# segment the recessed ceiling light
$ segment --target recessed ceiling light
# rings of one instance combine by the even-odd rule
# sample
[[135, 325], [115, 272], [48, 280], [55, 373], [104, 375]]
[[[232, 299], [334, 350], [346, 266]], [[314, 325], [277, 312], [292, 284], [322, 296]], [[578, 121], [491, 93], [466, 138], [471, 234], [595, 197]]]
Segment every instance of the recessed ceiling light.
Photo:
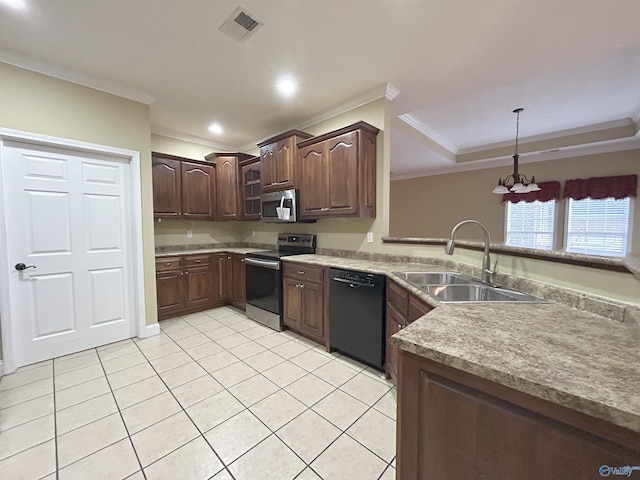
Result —
[[209, 131], [215, 134], [219, 134], [222, 133], [223, 130], [220, 124], [216, 123], [213, 123], [208, 127]]
[[291, 78], [287, 77], [288, 78], [281, 78], [277, 85], [278, 90], [283, 96], [287, 97], [291, 97], [296, 93], [297, 89], [297, 85], [295, 81]]

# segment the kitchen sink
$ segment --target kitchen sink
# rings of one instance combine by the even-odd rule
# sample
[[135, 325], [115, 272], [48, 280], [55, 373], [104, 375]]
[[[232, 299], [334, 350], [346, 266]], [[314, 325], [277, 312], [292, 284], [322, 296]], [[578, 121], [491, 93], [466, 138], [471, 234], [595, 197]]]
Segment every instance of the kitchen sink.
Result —
[[474, 282], [473, 278], [466, 275], [454, 272], [395, 272], [396, 275], [412, 284], [421, 288], [420, 286], [436, 285], [470, 284]]
[[546, 303], [546, 301], [535, 296], [504, 288], [485, 284], [469, 276], [454, 272], [394, 272], [394, 274], [410, 283], [423, 291], [441, 303], [484, 302], [515, 302]]

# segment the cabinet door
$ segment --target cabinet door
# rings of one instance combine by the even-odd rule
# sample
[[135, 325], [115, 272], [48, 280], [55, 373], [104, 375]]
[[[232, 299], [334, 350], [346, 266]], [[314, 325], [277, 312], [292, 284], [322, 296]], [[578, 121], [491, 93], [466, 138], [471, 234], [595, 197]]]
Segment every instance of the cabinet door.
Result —
[[226, 266], [227, 262], [226, 258], [227, 254], [220, 253], [211, 255], [211, 266], [212, 288], [212, 303], [215, 305], [221, 305], [226, 303], [227, 292], [226, 279], [228, 275]]
[[300, 187], [300, 211], [301, 217], [318, 217], [326, 214], [327, 210], [327, 197], [324, 143], [320, 143], [301, 148], [299, 152], [301, 164], [302, 175]]
[[275, 146], [274, 157], [275, 155], [275, 162], [276, 182], [278, 186], [278, 189], [294, 188], [295, 184], [293, 161], [293, 150], [294, 142], [292, 137], [287, 139], [278, 141]]
[[282, 295], [283, 293], [283, 323], [287, 326], [296, 329], [300, 329], [302, 324], [303, 308], [303, 294], [300, 281], [290, 278], [285, 277], [283, 280]]
[[187, 162], [182, 162], [182, 194], [183, 218], [196, 219], [215, 220], [216, 216], [216, 188], [215, 169], [213, 165], [204, 165]]
[[182, 213], [181, 172], [181, 162], [177, 160], [168, 159], [152, 156], [152, 173], [154, 216], [156, 218], [174, 218], [181, 217]]
[[208, 267], [193, 267], [185, 270], [185, 307], [189, 308], [199, 306], [205, 306], [211, 304], [212, 290], [212, 286], [211, 269]]
[[358, 214], [359, 210], [358, 199], [358, 132], [350, 132], [326, 141], [326, 157], [327, 179], [326, 183], [328, 215], [343, 215]]
[[184, 308], [184, 290], [183, 273], [182, 269], [166, 271], [157, 273], [156, 278], [157, 302], [158, 313], [159, 317], [164, 317]]
[[[409, 383], [410, 388], [399, 391], [399, 411], [398, 426], [403, 438], [398, 457], [398, 478], [469, 479], [591, 479], [602, 478], [598, 473], [602, 465], [618, 466], [639, 464], [640, 454], [557, 421], [425, 370], [406, 371], [403, 360], [402, 375], [418, 381], [417, 385]], [[542, 406], [543, 401], [535, 399], [545, 411], [553, 411], [554, 406]]]
[[243, 309], [245, 308], [246, 298], [246, 277], [245, 270], [244, 255], [238, 254], [232, 254], [232, 303], [237, 307]]
[[431, 311], [433, 308], [424, 302], [414, 295], [410, 294], [408, 300], [408, 313], [407, 318], [409, 324]]
[[274, 152], [276, 144], [271, 144], [260, 147], [260, 161], [261, 183], [261, 190], [264, 192], [277, 190], [276, 160], [275, 157]]
[[239, 186], [237, 170], [237, 158], [234, 156], [218, 156], [216, 162], [216, 174], [218, 213], [218, 220], [238, 220], [240, 214], [238, 196], [238, 192]]
[[242, 217], [243, 220], [260, 220], [261, 216], [261, 205], [260, 201], [261, 187], [261, 174], [260, 163], [255, 163], [250, 165], [244, 165], [241, 170], [241, 181], [243, 189], [242, 194], [242, 202], [243, 206]]
[[389, 342], [390, 337], [401, 330], [405, 324], [404, 318], [387, 302], [386, 319], [386, 350], [385, 355], [386, 367], [385, 369], [387, 378], [391, 378], [395, 382], [397, 382], [398, 370], [398, 351], [397, 347], [392, 346]]
[[325, 335], [324, 322], [325, 317], [324, 300], [324, 285], [305, 282], [300, 289], [302, 291], [303, 305], [303, 312], [301, 330], [319, 340], [323, 340]]

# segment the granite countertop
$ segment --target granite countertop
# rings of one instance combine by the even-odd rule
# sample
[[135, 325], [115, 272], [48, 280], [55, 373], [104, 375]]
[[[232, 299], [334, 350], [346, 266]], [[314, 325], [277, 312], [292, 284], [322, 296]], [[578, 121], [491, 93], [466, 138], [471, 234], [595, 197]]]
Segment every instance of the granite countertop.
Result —
[[401, 349], [568, 408], [587, 414], [640, 433], [640, 327], [631, 323], [623, 323], [556, 303], [517, 304], [477, 303], [442, 304], [390, 272], [398, 271], [435, 271], [444, 269], [424, 264], [382, 262], [318, 255], [296, 255], [283, 260], [390, 275], [396, 281], [436, 308], [393, 336], [391, 341]]

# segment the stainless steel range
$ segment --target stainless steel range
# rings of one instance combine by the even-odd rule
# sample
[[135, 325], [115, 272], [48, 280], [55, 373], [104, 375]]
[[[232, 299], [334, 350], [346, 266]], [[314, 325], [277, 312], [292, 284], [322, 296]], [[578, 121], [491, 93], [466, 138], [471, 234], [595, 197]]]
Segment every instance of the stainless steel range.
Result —
[[280, 258], [287, 256], [299, 254], [310, 254], [315, 253], [316, 243], [316, 234], [278, 234], [277, 250], [271, 250], [248, 253], [245, 260], [246, 268], [246, 313], [247, 317], [278, 331], [282, 330], [282, 292], [281, 263]]

